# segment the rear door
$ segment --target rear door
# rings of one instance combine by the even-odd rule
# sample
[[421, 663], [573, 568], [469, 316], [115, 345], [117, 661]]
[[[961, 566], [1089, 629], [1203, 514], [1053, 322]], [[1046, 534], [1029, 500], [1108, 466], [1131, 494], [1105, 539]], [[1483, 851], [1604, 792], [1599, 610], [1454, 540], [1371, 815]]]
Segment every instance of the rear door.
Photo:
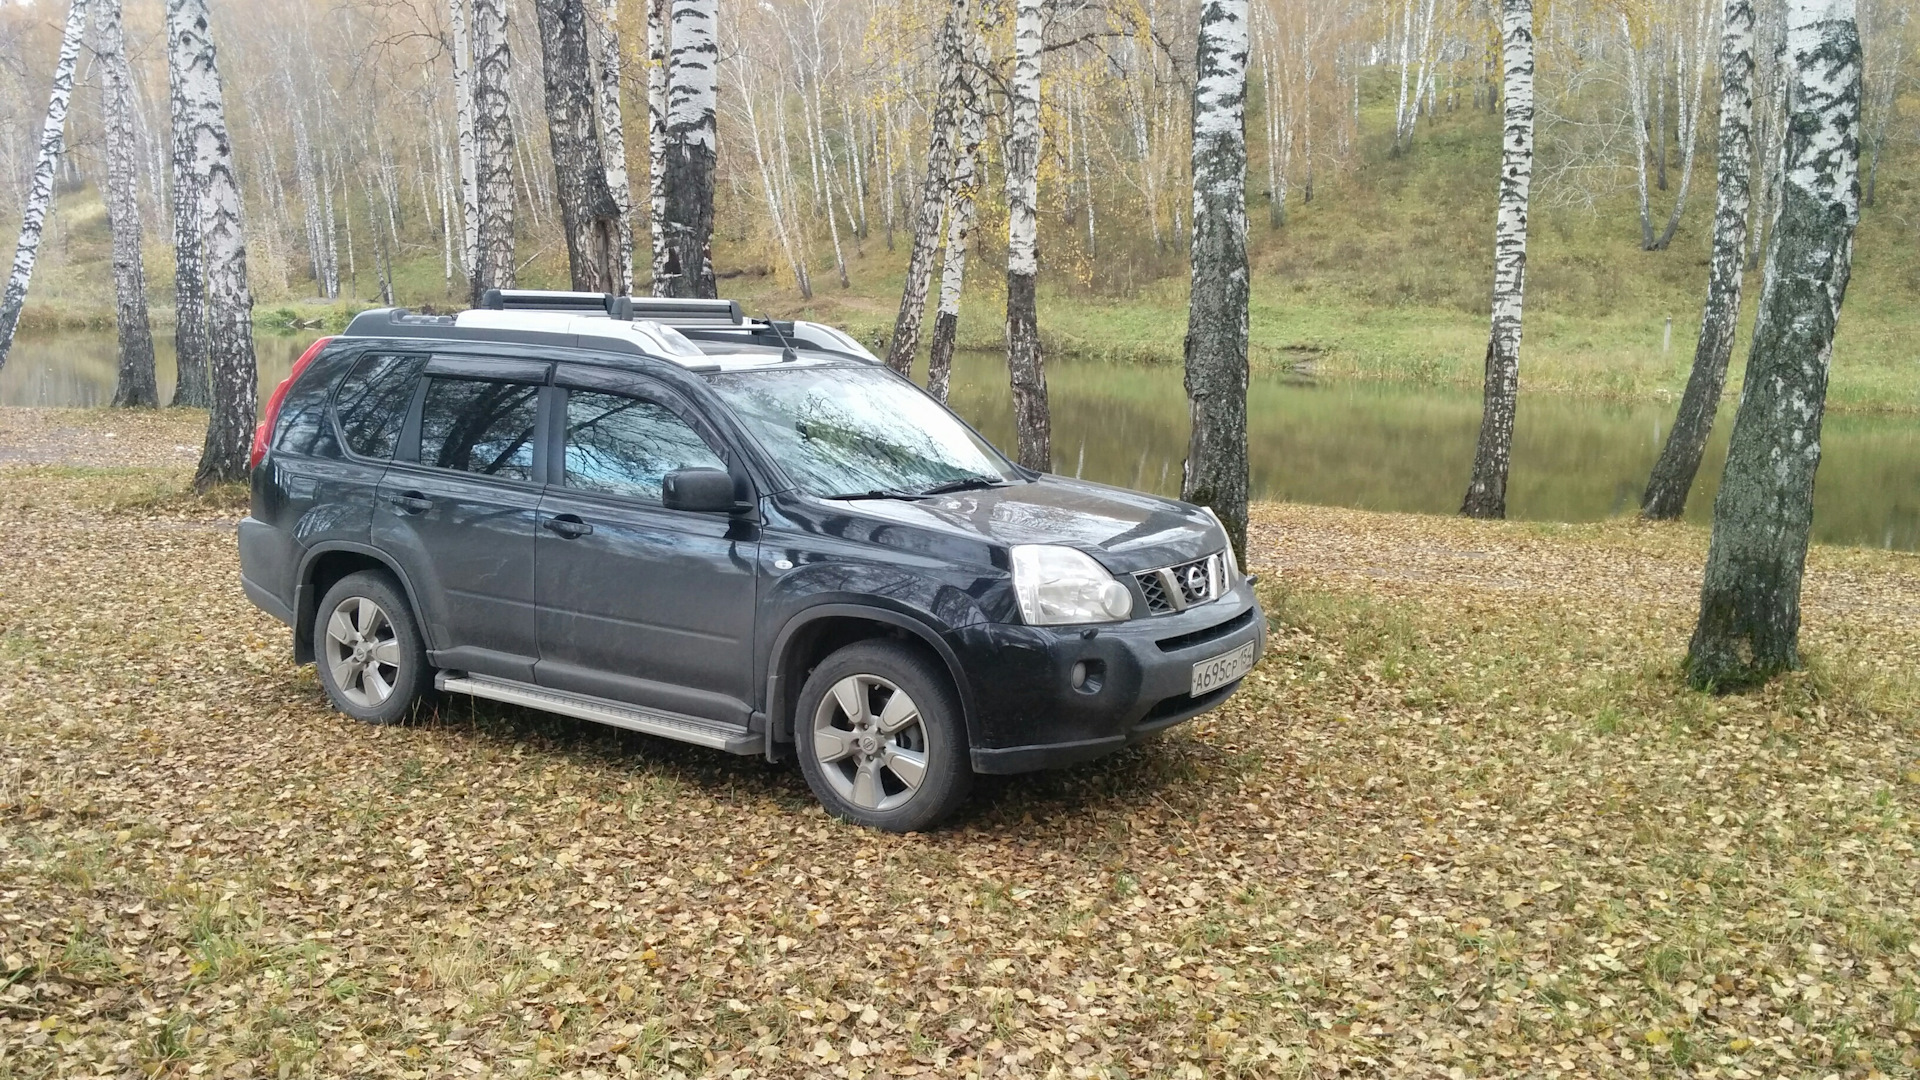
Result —
[[673, 511], [661, 506], [662, 478], [681, 467], [730, 468], [727, 446], [682, 398], [657, 383], [636, 376], [562, 365], [556, 377], [551, 483], [541, 507], [535, 564], [540, 611], [539, 681], [546, 686], [744, 726], [751, 714], [757, 525], [728, 515]]
[[551, 396], [546, 362], [438, 356], [428, 362], [393, 462], [382, 481], [373, 516], [373, 541], [401, 563], [414, 586], [434, 665], [531, 683], [539, 649], [533, 586], [534, 532], [541, 495], [540, 417]]

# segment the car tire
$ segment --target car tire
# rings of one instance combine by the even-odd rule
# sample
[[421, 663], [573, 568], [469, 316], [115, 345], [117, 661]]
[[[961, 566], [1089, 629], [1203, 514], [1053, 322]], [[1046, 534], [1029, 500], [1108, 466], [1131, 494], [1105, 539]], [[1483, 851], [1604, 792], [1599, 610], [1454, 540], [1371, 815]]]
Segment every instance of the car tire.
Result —
[[377, 571], [361, 571], [342, 578], [328, 590], [317, 607], [312, 639], [320, 680], [334, 706], [340, 711], [370, 725], [390, 725], [407, 718], [433, 686], [422, 637], [405, 594], [391, 576]]
[[944, 668], [916, 649], [891, 641], [862, 641], [843, 648], [821, 661], [806, 681], [798, 699], [794, 722], [796, 750], [808, 785], [828, 812], [845, 820], [884, 831], [902, 833], [927, 829], [949, 817], [967, 799], [973, 780], [965, 725], [957, 695]]

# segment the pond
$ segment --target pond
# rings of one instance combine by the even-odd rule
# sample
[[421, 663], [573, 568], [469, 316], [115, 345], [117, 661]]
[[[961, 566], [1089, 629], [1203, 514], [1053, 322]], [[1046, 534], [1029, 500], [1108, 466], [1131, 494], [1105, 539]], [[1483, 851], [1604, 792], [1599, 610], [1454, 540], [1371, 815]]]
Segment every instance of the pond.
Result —
[[[1480, 412], [1479, 394], [1452, 388], [1360, 383], [1306, 384], [1275, 376], [1254, 379], [1249, 402], [1252, 486], [1255, 497], [1380, 510], [1449, 513], [1457, 511], [1472, 459]], [[1674, 410], [1670, 403], [1621, 404], [1543, 394], [1523, 394], [1518, 410], [1509, 497], [1511, 516], [1534, 520], [1591, 521], [1633, 512]], [[1186, 406], [1179, 368], [1054, 362], [1049, 369], [1056, 471], [1118, 485], [1177, 495], [1187, 438]], [[1815, 537], [1823, 542], [1920, 550], [1920, 424], [1909, 416], [1829, 415], [1816, 496]], [[0, 405], [101, 406], [111, 400], [116, 348], [110, 331], [20, 336], [0, 377]], [[952, 395], [954, 407], [1003, 448], [1013, 446], [1012, 410], [1000, 353], [964, 353], [957, 358]], [[313, 335], [261, 335], [257, 341], [264, 393], [282, 378]], [[1729, 401], [1690, 504], [1689, 520], [1708, 521], [1733, 414]], [[172, 391], [171, 341], [160, 340], [162, 399]]]

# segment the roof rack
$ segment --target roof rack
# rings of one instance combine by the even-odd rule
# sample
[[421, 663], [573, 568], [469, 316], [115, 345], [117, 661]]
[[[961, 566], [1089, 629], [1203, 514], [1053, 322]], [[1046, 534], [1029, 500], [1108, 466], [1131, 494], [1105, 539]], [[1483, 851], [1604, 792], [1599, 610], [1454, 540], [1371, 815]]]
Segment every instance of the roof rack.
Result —
[[740, 325], [745, 321], [743, 309], [737, 301], [622, 296], [609, 293], [488, 289], [482, 293], [480, 308], [494, 310], [526, 310], [586, 313], [603, 313], [612, 318], [624, 320], [649, 319], [666, 322], [715, 320]]

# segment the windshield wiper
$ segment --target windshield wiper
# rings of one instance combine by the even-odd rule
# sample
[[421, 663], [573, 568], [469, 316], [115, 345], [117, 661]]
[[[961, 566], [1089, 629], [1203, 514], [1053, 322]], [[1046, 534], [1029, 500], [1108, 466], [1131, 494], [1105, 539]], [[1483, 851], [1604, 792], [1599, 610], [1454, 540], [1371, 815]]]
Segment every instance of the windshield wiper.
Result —
[[866, 491], [825, 495], [820, 497], [825, 499], [843, 501], [891, 499], [906, 500], [915, 500], [926, 497], [926, 493], [905, 491], [894, 489], [874, 489]]
[[922, 490], [918, 494], [925, 496], [930, 496], [972, 490], [976, 490], [1006, 486], [1008, 482], [1001, 478], [982, 475], [974, 475], [947, 481]]

